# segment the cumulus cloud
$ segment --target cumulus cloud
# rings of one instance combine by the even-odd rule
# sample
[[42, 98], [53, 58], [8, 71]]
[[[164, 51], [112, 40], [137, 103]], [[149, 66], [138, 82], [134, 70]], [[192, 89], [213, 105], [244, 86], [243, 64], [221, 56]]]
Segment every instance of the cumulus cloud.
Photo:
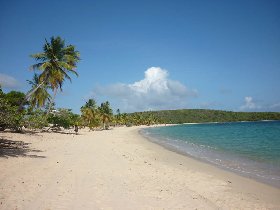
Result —
[[0, 73], [0, 81], [1, 87], [6, 88], [15, 88], [19, 87], [19, 83], [14, 77], [4, 74]]
[[189, 97], [197, 97], [197, 90], [190, 90], [184, 85], [178, 81], [176, 81], [169, 79], [169, 75], [167, 70], [162, 69], [159, 67], [151, 67], [145, 71], [144, 79], [135, 82], [131, 84], [122, 84], [124, 83], [113, 84], [105, 87], [103, 86], [97, 86], [93, 92], [95, 96], [105, 96], [110, 98], [111, 101], [111, 98], [117, 107], [126, 112], [135, 111], [155, 110], [162, 109], [169, 109], [184, 108], [187, 106]]
[[252, 110], [259, 109], [262, 107], [258, 105], [254, 102], [253, 97], [249, 96], [246, 96], [244, 99], [244, 105], [243, 105], [239, 108], [242, 110]]

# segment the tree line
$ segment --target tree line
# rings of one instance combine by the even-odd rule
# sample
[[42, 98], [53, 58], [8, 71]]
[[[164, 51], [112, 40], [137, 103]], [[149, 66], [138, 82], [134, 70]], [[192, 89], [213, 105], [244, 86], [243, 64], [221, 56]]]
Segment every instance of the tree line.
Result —
[[280, 112], [242, 112], [224, 111], [220, 110], [198, 109], [182, 109], [180, 110], [164, 110], [160, 111], [142, 112], [141, 115], [153, 114], [157, 118], [159, 123], [170, 124], [194, 123], [217, 122], [226, 122], [249, 121], [272, 120], [280, 120]]
[[9, 129], [20, 132], [22, 128], [35, 129], [43, 129], [60, 130], [61, 128], [68, 129], [74, 127], [75, 125], [81, 127], [87, 127], [91, 130], [100, 129], [109, 129], [109, 127], [121, 126], [144, 125], [158, 124], [159, 122], [153, 114], [129, 113], [131, 114], [121, 113], [118, 108], [115, 115], [108, 101], [102, 103], [98, 106], [94, 99], [89, 99], [80, 109], [80, 114], [73, 113], [71, 109], [63, 108], [55, 108], [55, 104], [52, 102], [48, 102], [45, 106], [39, 107], [34, 107], [33, 100], [26, 101], [24, 92], [15, 91], [11, 91], [5, 94], [0, 87], [0, 131], [7, 129]]

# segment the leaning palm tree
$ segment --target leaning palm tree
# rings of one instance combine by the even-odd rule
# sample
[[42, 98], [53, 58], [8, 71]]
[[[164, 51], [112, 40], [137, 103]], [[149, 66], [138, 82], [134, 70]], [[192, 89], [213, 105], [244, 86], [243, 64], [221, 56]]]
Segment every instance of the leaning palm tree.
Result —
[[[47, 90], [50, 87], [46, 85], [43, 85], [36, 89], [36, 90], [30, 97], [29, 101], [32, 108], [35, 107], [41, 107], [45, 105], [48, 100], [50, 103], [50, 99], [51, 97]], [[32, 86], [32, 89], [31, 90], [36, 88], [40, 83], [39, 76], [36, 74], [34, 74], [32, 81], [28, 80], [27, 79], [28, 83]]]
[[31, 55], [35, 60], [39, 62], [35, 64], [30, 67], [31, 70], [38, 70], [42, 73], [39, 76], [40, 83], [30, 91], [26, 95], [26, 100], [29, 99], [32, 94], [39, 88], [44, 85], [49, 85], [54, 94], [53, 98], [53, 102], [58, 89], [62, 90], [62, 86], [65, 78], [71, 81], [71, 77], [67, 74], [72, 73], [78, 76], [77, 72], [75, 70], [77, 62], [80, 60], [80, 55], [78, 51], [76, 51], [74, 45], [69, 45], [65, 46], [65, 41], [59, 37], [52, 37], [49, 43], [46, 39], [43, 48], [43, 52]]

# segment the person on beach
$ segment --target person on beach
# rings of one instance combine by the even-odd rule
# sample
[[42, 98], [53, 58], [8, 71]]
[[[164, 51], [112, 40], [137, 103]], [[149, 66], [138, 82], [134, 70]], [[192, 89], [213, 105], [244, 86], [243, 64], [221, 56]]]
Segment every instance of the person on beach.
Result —
[[74, 130], [77, 136], [78, 130], [78, 126], [76, 124], [74, 127]]

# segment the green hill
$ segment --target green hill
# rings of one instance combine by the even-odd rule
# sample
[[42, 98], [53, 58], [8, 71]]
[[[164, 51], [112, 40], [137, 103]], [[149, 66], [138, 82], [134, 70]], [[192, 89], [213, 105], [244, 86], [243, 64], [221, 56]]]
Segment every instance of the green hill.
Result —
[[173, 124], [190, 123], [216, 122], [225, 122], [248, 121], [271, 120], [280, 120], [280, 112], [241, 112], [223, 111], [217, 110], [195, 109], [183, 109], [181, 110], [166, 110], [158, 111], [138, 112], [139, 115], [146, 116], [153, 115], [157, 119], [159, 123]]

